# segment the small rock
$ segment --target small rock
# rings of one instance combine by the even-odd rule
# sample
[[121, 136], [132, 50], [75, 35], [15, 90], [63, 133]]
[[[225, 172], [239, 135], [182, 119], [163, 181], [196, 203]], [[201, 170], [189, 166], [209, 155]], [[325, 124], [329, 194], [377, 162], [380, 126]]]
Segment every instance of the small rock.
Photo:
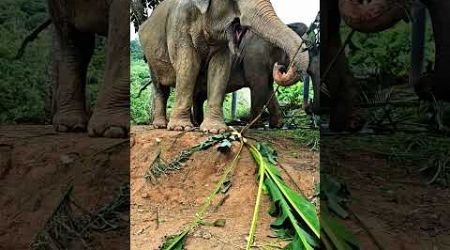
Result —
[[71, 164], [76, 161], [79, 157], [80, 156], [76, 153], [67, 153], [69, 154], [64, 154], [60, 155], [60, 159], [61, 163], [65, 166], [67, 166]]
[[204, 232], [202, 236], [203, 239], [211, 239], [212, 237], [211, 233], [207, 232]]

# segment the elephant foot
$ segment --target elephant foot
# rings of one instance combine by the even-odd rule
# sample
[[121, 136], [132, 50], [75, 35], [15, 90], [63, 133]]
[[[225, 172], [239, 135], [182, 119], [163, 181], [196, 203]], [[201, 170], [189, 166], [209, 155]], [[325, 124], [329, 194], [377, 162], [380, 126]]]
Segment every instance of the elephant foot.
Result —
[[166, 118], [155, 118], [152, 123], [152, 125], [151, 123], [152, 128], [157, 129], [162, 129], [167, 128], [167, 125], [168, 123]]
[[171, 118], [167, 126], [167, 127], [169, 130], [180, 131], [189, 131], [193, 130], [194, 127], [190, 119], [183, 119]]
[[366, 121], [364, 117], [358, 112], [353, 112], [349, 118], [349, 120], [347, 123], [347, 128], [346, 130], [350, 132], [357, 132], [363, 129], [366, 123]]
[[205, 132], [216, 134], [224, 133], [224, 132], [228, 131], [228, 127], [226, 125], [223, 120], [219, 120], [205, 119], [202, 123], [200, 127], [201, 130]]
[[[264, 127], [264, 123], [262, 118], [260, 118], [251, 125], [250, 128], [259, 128]], [[247, 123], [249, 123], [255, 119], [253, 118]]]
[[122, 112], [117, 112], [118, 110], [111, 111], [107, 110], [95, 110], [89, 122], [88, 127], [88, 132], [89, 136], [96, 137], [122, 138], [127, 138], [129, 131], [129, 118], [128, 113], [126, 108]]
[[78, 133], [86, 131], [87, 117], [84, 111], [70, 111], [68, 112], [58, 112], [54, 115], [53, 120], [53, 125], [56, 131], [61, 132], [74, 132]]
[[331, 131], [336, 132], [357, 132], [364, 128], [366, 121], [365, 119], [360, 112], [355, 110], [350, 113], [350, 114], [346, 116], [338, 117], [338, 119], [331, 120], [330, 123], [329, 127]]
[[281, 119], [278, 117], [274, 118], [271, 118], [269, 121], [269, 127], [272, 128], [282, 128], [284, 124], [283, 123], [282, 119]]
[[419, 98], [423, 100], [432, 101], [433, 97], [437, 100], [445, 101], [450, 103], [450, 77], [443, 75], [432, 74], [422, 77], [415, 86], [415, 91], [419, 97]]

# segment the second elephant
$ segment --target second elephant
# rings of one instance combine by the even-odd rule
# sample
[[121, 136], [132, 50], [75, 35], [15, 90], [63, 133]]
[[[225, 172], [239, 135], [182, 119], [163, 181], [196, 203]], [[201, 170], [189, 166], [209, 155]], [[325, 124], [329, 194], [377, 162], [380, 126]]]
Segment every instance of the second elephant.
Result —
[[[287, 54], [280, 48], [270, 43], [253, 32], [249, 30], [242, 39], [239, 47], [244, 47], [239, 57], [233, 65], [227, 87], [226, 92], [230, 93], [246, 87], [250, 88], [251, 96], [251, 120], [253, 120], [260, 112], [263, 107], [271, 96], [274, 90], [273, 86], [274, 80], [272, 74], [272, 68], [275, 63], [289, 65], [289, 59]], [[196, 90], [193, 105], [193, 122], [198, 125], [203, 121], [203, 105], [207, 97], [207, 84], [201, 78]], [[314, 99], [313, 110], [318, 104], [319, 88], [315, 86], [320, 83], [319, 76], [319, 56], [310, 52], [310, 63], [308, 69], [308, 74], [312, 77], [314, 92]], [[283, 126], [282, 113], [277, 99], [275, 95], [268, 106], [269, 116], [269, 127], [279, 127]], [[287, 25], [301, 37], [308, 30], [308, 26], [303, 23], [292, 23]]]

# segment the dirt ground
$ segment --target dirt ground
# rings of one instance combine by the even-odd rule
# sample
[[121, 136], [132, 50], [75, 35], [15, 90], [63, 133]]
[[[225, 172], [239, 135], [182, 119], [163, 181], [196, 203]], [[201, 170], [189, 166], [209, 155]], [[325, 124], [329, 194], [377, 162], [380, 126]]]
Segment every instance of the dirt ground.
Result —
[[[351, 201], [350, 210], [365, 224], [366, 230], [354, 217], [344, 222], [361, 242], [361, 249], [378, 249], [374, 242], [373, 238], [385, 249], [399, 250], [431, 250], [450, 249], [450, 189], [434, 185], [427, 185], [423, 175], [417, 171], [417, 166], [405, 166], [391, 163], [383, 156], [368, 152], [370, 147], [353, 152], [340, 150], [339, 143], [330, 143], [326, 146], [330, 140], [338, 141], [340, 139], [326, 138], [321, 138], [321, 160], [323, 164], [332, 167], [328, 171], [347, 185], [351, 194]], [[369, 231], [374, 237], [369, 236]]]
[[[231, 152], [222, 153], [213, 148], [195, 153], [185, 164], [182, 169], [160, 178], [157, 184], [153, 184], [144, 178], [145, 173], [157, 155], [157, 138], [160, 142], [162, 158], [169, 161], [175, 157], [183, 150], [188, 149], [208, 138], [200, 132], [181, 133], [162, 130], [153, 130], [145, 126], [133, 126], [131, 135], [131, 249], [135, 250], [148, 249], [158, 249], [165, 235], [175, 234], [191, 221], [196, 211], [206, 198], [222, 175], [224, 167], [231, 161], [238, 150], [238, 144], [233, 145]], [[219, 194], [208, 214], [204, 219], [209, 222], [213, 222], [218, 219], [225, 219], [225, 227], [201, 226], [189, 236], [185, 248], [189, 250], [240, 249], [245, 247], [247, 234], [250, 226], [257, 190], [255, 170], [256, 166], [248, 151], [244, 149], [237, 166], [231, 179], [232, 186], [226, 194]], [[286, 171], [282, 171], [284, 178], [295, 191], [294, 181], [307, 197], [313, 196], [315, 186], [319, 181], [319, 153], [297, 144], [291, 140], [277, 137], [272, 139], [273, 144], [279, 155], [279, 162]], [[269, 226], [273, 219], [268, 214], [269, 204], [268, 197], [264, 195], [256, 237], [257, 246], [272, 245], [283, 246], [284, 242], [279, 242], [274, 238]]]
[[[56, 133], [51, 126], [0, 126], [0, 220], [0, 249], [28, 249], [37, 233], [42, 231], [47, 221], [56, 209], [64, 194], [73, 185], [72, 200], [88, 213], [94, 213], [112, 201], [117, 195], [120, 187], [127, 184], [129, 180], [129, 140], [120, 139], [90, 138], [86, 134]], [[118, 229], [107, 232], [92, 232], [84, 247], [80, 247], [80, 242], [72, 242], [68, 249], [127, 249], [129, 244], [128, 231], [128, 210], [122, 214], [123, 226]], [[80, 210], [72, 207], [76, 217], [82, 214]]]

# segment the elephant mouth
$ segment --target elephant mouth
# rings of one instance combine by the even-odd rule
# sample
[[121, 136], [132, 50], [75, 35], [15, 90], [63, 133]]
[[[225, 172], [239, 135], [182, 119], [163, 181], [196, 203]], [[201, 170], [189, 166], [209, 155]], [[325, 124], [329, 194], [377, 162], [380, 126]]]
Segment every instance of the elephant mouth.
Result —
[[227, 31], [228, 40], [229, 40], [232, 51], [237, 52], [237, 48], [240, 46], [241, 42], [245, 35], [248, 29], [248, 28], [241, 25], [240, 20], [239, 18], [235, 18], [231, 23], [228, 28]]
[[231, 25], [230, 24], [233, 35], [233, 42], [238, 46], [239, 46], [242, 40], [242, 39], [247, 31], [248, 28], [241, 25], [240, 20], [239, 18], [235, 18]]

